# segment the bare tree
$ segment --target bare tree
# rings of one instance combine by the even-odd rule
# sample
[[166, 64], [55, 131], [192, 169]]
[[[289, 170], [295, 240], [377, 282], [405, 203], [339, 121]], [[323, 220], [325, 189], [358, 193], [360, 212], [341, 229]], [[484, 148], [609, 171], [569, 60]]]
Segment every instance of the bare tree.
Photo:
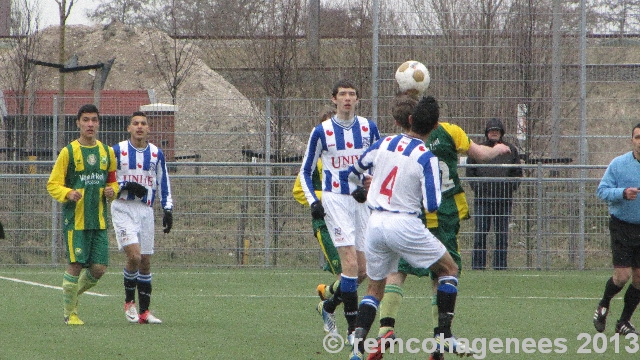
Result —
[[149, 40], [150, 40], [154, 66], [157, 70], [162, 83], [170, 94], [173, 104], [176, 104], [179, 89], [186, 79], [190, 76], [198, 58], [195, 45], [189, 41], [179, 39], [178, 34], [179, 29], [176, 15], [175, 0], [173, 0], [171, 6], [166, 8], [171, 21], [170, 38], [164, 37], [154, 38], [153, 33], [149, 31]]
[[142, 25], [147, 18], [146, 14], [151, 10], [150, 6], [152, 0], [101, 0], [98, 6], [93, 10], [87, 12], [87, 17], [100, 23], [107, 23], [115, 21], [128, 25]]
[[28, 61], [38, 57], [41, 49], [40, 42], [39, 26], [40, 20], [38, 8], [39, 4], [25, 0], [19, 0], [14, 3], [11, 16], [11, 31], [14, 41], [12, 51], [5, 52], [1, 55], [3, 62], [8, 64], [10, 70], [0, 75], [14, 93], [14, 97], [5, 100], [14, 102], [11, 107], [15, 107], [15, 117], [10, 125], [11, 129], [8, 133], [7, 143], [13, 148], [12, 159], [18, 161], [19, 149], [33, 149], [33, 114], [27, 115], [27, 108], [33, 108], [33, 106], [27, 106], [29, 99], [34, 100], [33, 88], [36, 88], [33, 84], [35, 72], [35, 66]]
[[589, 7], [594, 15], [595, 21], [592, 22], [593, 32], [604, 33], [614, 33], [621, 37], [627, 34], [640, 32], [640, 1], [638, 0], [592, 0]]

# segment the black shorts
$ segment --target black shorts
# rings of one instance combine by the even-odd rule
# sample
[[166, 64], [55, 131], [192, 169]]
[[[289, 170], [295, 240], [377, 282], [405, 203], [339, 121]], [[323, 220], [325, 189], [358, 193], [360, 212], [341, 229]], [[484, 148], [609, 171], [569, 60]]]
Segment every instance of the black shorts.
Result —
[[640, 268], [640, 224], [629, 223], [621, 220], [613, 216], [611, 216], [609, 224], [611, 239], [611, 246], [613, 262], [614, 267], [623, 267]]

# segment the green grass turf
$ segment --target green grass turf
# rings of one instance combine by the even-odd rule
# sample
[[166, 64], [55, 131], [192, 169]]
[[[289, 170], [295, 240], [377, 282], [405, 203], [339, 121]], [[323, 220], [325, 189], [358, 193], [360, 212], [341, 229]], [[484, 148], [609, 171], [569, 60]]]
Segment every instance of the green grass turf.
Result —
[[[315, 309], [318, 300], [314, 289], [319, 281], [330, 282], [330, 274], [319, 271], [288, 269], [155, 268], [152, 311], [165, 322], [160, 325], [127, 324], [123, 311], [122, 275], [114, 265], [92, 291], [106, 296], [82, 295], [80, 299], [80, 316], [86, 325], [77, 327], [65, 326], [62, 321], [61, 290], [44, 286], [60, 286], [64, 268], [0, 268], [0, 291], [2, 302], [0, 317], [0, 359], [348, 359], [347, 348], [336, 354], [329, 354], [322, 347], [322, 322]], [[612, 312], [606, 332], [607, 350], [602, 354], [595, 354], [593, 342], [577, 339], [580, 333], [596, 334], [590, 320], [610, 271], [539, 272], [533, 271], [482, 272], [469, 270], [461, 277], [454, 329], [456, 336], [471, 339], [487, 339], [485, 359], [588, 359], [637, 359], [640, 353], [630, 354], [624, 348], [630, 341], [621, 338], [619, 354], [613, 347], [613, 326], [622, 309], [622, 293], [612, 301]], [[424, 279], [409, 277], [405, 289], [405, 297], [397, 323], [398, 335], [404, 339], [413, 338], [423, 339], [431, 334], [430, 292]], [[492, 338], [505, 339], [551, 339], [551, 354], [545, 354], [536, 349], [533, 354], [521, 353], [490, 353], [487, 341]], [[387, 354], [384, 359], [427, 359], [425, 352], [405, 353]], [[566, 353], [555, 354], [553, 340], [565, 337]], [[346, 331], [344, 316], [337, 315], [340, 335]], [[584, 343], [591, 354], [577, 354], [578, 350]], [[377, 320], [371, 335], [377, 333]], [[16, 282], [11, 279], [34, 283]]]

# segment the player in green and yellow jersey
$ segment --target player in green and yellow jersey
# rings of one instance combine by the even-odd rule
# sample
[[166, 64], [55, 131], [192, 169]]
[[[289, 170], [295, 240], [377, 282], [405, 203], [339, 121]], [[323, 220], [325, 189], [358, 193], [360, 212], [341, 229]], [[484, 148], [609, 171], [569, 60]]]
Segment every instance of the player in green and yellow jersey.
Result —
[[[469, 212], [466, 197], [458, 173], [458, 154], [464, 154], [475, 159], [479, 162], [483, 162], [510, 151], [509, 147], [505, 145], [490, 147], [477, 144], [471, 141], [463, 129], [456, 125], [444, 122], [439, 122], [437, 127], [430, 134], [425, 143], [438, 159], [441, 173], [441, 186], [442, 198], [441, 203], [436, 212], [426, 213], [426, 223], [428, 230], [436, 236], [445, 246], [460, 270], [462, 266], [457, 236], [460, 228], [460, 221], [469, 218]], [[403, 297], [402, 287], [408, 273], [421, 277], [430, 274], [428, 269], [420, 269], [412, 267], [404, 260], [400, 259], [398, 271], [389, 275], [386, 282], [384, 297], [380, 307], [380, 329], [378, 334], [379, 338], [390, 338], [395, 337], [394, 325]], [[410, 127], [409, 118], [418, 99], [408, 99], [406, 94], [397, 94], [392, 103], [392, 111], [393, 117], [402, 128]], [[434, 321], [437, 325], [437, 307], [434, 289], [432, 302]], [[382, 359], [379, 345], [371, 355], [368, 359]], [[441, 359], [441, 354], [433, 353], [429, 359]]]
[[[328, 232], [324, 219], [312, 219], [313, 233], [318, 241], [326, 261], [323, 270], [330, 272], [339, 278], [333, 283], [328, 285], [320, 284], [317, 287], [317, 292], [322, 301], [331, 297], [338, 289], [340, 280], [339, 276], [342, 271], [341, 265], [338, 253]], [[320, 199], [322, 195], [322, 186], [320, 174], [322, 173], [322, 161], [318, 160], [317, 166], [312, 175], [313, 184], [316, 196]], [[300, 182], [300, 177], [298, 176], [295, 181], [292, 192], [295, 199], [302, 205], [309, 206]], [[330, 109], [322, 113], [319, 117], [319, 123], [331, 118], [335, 113], [335, 109]]]
[[77, 315], [78, 295], [93, 287], [106, 271], [109, 259], [107, 229], [107, 199], [114, 199], [119, 190], [116, 178], [116, 161], [113, 149], [97, 140], [96, 136], [99, 128], [99, 111], [94, 104], [86, 104], [79, 109], [76, 122], [81, 135], [60, 151], [47, 184], [47, 190], [53, 198], [62, 203], [64, 230], [63, 237], [69, 264], [63, 277], [64, 322], [69, 325], [84, 325]]

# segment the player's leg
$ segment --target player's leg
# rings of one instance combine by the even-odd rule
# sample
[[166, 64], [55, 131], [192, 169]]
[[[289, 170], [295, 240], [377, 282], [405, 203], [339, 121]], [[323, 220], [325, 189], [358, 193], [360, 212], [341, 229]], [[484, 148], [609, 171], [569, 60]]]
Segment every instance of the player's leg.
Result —
[[[398, 268], [399, 254], [393, 251], [387, 242], [396, 238], [393, 227], [392, 222], [387, 220], [384, 213], [374, 211], [369, 224], [370, 228], [367, 231], [367, 236], [365, 252], [366, 260], [366, 271], [369, 278], [369, 282], [366, 295], [359, 304], [354, 335], [354, 346], [351, 359], [362, 359], [364, 352], [364, 342], [375, 320], [377, 311], [381, 301], [385, 295], [385, 279], [390, 272], [394, 271]], [[379, 342], [377, 348], [369, 355], [368, 359], [381, 359], [382, 355], [381, 348], [386, 345]]]
[[[460, 227], [460, 219], [457, 210], [450, 212], [438, 212], [438, 227], [432, 228], [428, 228], [430, 232], [445, 245], [447, 251], [458, 267], [458, 272], [457, 276], [459, 277], [462, 266], [461, 256], [459, 252], [457, 237]], [[433, 294], [431, 299], [432, 309], [432, 319], [434, 326], [434, 333], [439, 323], [439, 311], [438, 306], [437, 291], [439, 284], [438, 278], [436, 274], [431, 272], [432, 284], [432, 288]], [[430, 360], [439, 360], [444, 358], [442, 354], [437, 351], [430, 355]]]
[[67, 230], [63, 234], [66, 247], [66, 254], [69, 263], [63, 276], [62, 288], [63, 292], [63, 308], [64, 322], [69, 325], [84, 325], [77, 315], [78, 297], [78, 286], [79, 276], [83, 268], [83, 264], [88, 260], [88, 248], [85, 249], [83, 231]]
[[[312, 223], [316, 239], [317, 239], [326, 261], [325, 265], [323, 269], [337, 276], [337, 280], [330, 284], [319, 284], [316, 289], [321, 300], [326, 300], [332, 297], [339, 290], [340, 274], [342, 271], [338, 252], [333, 243], [330, 236], [324, 219], [313, 219]], [[335, 297], [338, 304], [341, 303], [341, 299], [339, 295]]]
[[403, 298], [403, 288], [402, 288], [407, 276], [407, 268], [410, 266], [401, 258], [398, 268], [399, 271], [391, 273], [387, 278], [384, 290], [384, 296], [380, 306], [380, 327], [378, 333], [378, 337], [390, 336], [389, 333], [395, 333], [395, 322], [401, 306]]
[[472, 269], [477, 270], [481, 270], [485, 269], [486, 263], [486, 241], [487, 235], [490, 229], [491, 219], [493, 213], [487, 208], [489, 201], [479, 198], [474, 199], [474, 208], [475, 212], [474, 217], [474, 242], [472, 254]]
[[368, 285], [367, 293], [363, 298], [359, 305], [358, 310], [354, 333], [354, 338], [352, 355], [352, 359], [362, 359], [365, 353], [364, 342], [375, 320], [380, 301], [384, 295], [385, 279], [377, 280], [370, 279]]
[[64, 322], [69, 325], [81, 325], [84, 323], [77, 317], [78, 295], [78, 279], [82, 268], [82, 264], [75, 262], [68, 265], [63, 277], [62, 287], [63, 295]]
[[[640, 268], [634, 267], [632, 270], [632, 281], [625, 293], [624, 300], [624, 306], [620, 318], [617, 323], [615, 331], [621, 335], [634, 334], [639, 334], [630, 322], [632, 316], [637, 307], [640, 302]], [[640, 252], [635, 254], [640, 255]], [[636, 259], [640, 260], [637, 256]]]
[[85, 264], [89, 264], [88, 268], [84, 269], [79, 276], [78, 287], [78, 295], [79, 295], [96, 286], [99, 280], [106, 272], [109, 260], [109, 254], [107, 229], [103, 230], [87, 230], [83, 231], [85, 239], [85, 246], [89, 256]]
[[434, 336], [438, 345], [439, 352], [442, 354], [449, 352], [469, 356], [474, 353], [459, 344], [453, 336], [451, 328], [452, 322], [454, 315], [457, 296], [457, 289], [458, 285], [457, 276], [458, 271], [457, 266], [449, 253], [445, 252], [443, 256], [431, 267], [431, 270], [438, 275], [437, 303], [438, 309], [438, 325], [434, 330]]
[[139, 273], [137, 279], [137, 284], [139, 307], [139, 323], [144, 324], [160, 324], [162, 321], [150, 313], [149, 309], [151, 301], [152, 287], [151, 259], [154, 252], [155, 239], [154, 238], [154, 230], [153, 209], [149, 207], [145, 206], [140, 210], [141, 216], [139, 237], [140, 243], [140, 251], [141, 255], [140, 260]]
[[[354, 221], [360, 214], [355, 210], [362, 209], [366, 211], [366, 207], [360, 206], [351, 196], [329, 193], [323, 193], [323, 204], [325, 211], [325, 221], [334, 245], [338, 252], [342, 269], [339, 291], [348, 325], [349, 333], [355, 328], [355, 320], [357, 312], [358, 302], [357, 289], [359, 271], [356, 250], [357, 227]], [[337, 305], [335, 293], [333, 298], [320, 303], [317, 308], [323, 318], [325, 330], [331, 332], [336, 332], [334, 311]]]
[[628, 226], [611, 216], [609, 223], [611, 242], [612, 261], [614, 268], [613, 276], [607, 280], [603, 295], [595, 311], [593, 319], [594, 326], [598, 332], [603, 332], [606, 327], [606, 320], [610, 311], [610, 302], [612, 298], [620, 292], [631, 278], [632, 274], [633, 258], [633, 249], [620, 239], [625, 239]]
[[[344, 309], [344, 315], [347, 321], [348, 327], [347, 333], [350, 334], [355, 328], [355, 322], [357, 314], [358, 302], [357, 288], [358, 284], [358, 271], [357, 256], [355, 246], [339, 246], [338, 251], [340, 257], [343, 270], [339, 287]], [[335, 311], [335, 306], [333, 309], [329, 308], [325, 305], [325, 310], [329, 311], [331, 310]]]
[[123, 283], [125, 298], [124, 306], [125, 318], [132, 323], [138, 323], [139, 317], [136, 301], [137, 281], [141, 259], [141, 252], [139, 238], [140, 227], [139, 216], [136, 210], [141, 209], [135, 201], [116, 200], [111, 203], [111, 216], [114, 229], [119, 250], [124, 251], [126, 258], [123, 270]]

